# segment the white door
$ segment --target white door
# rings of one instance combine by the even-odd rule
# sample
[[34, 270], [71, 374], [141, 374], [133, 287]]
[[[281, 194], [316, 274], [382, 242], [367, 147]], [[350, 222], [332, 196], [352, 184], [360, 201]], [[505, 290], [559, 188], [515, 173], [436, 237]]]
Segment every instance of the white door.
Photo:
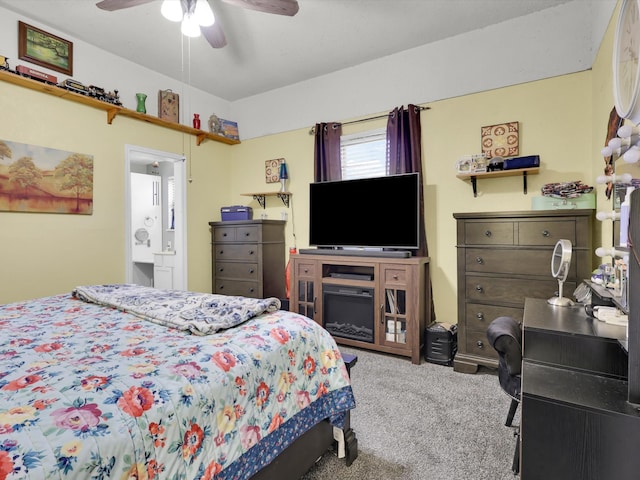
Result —
[[[132, 218], [131, 199], [133, 194], [132, 190], [131, 173], [140, 171], [142, 166], [157, 163], [161, 165], [168, 163], [173, 165], [172, 173], [174, 180], [174, 213], [175, 223], [171, 232], [166, 232], [169, 213], [162, 210], [160, 225], [164, 222], [165, 228], [161, 227], [161, 233], [172, 237], [171, 249], [175, 251], [174, 262], [173, 289], [187, 290], [187, 224], [186, 187], [187, 177], [185, 156], [149, 149], [142, 147], [130, 145], [125, 145], [125, 265], [126, 283], [133, 283], [138, 274], [137, 266], [145, 264], [134, 263], [133, 246], [131, 240], [135, 232], [132, 226]], [[161, 240], [156, 251], [161, 251], [166, 247], [166, 243]], [[152, 261], [149, 265], [150, 270], [143, 270], [153, 272]]]
[[131, 238], [132, 246], [132, 262], [153, 263], [155, 254], [163, 250], [162, 238], [162, 210], [160, 184], [161, 186], [160, 176], [140, 173], [131, 173], [131, 230], [133, 234]]

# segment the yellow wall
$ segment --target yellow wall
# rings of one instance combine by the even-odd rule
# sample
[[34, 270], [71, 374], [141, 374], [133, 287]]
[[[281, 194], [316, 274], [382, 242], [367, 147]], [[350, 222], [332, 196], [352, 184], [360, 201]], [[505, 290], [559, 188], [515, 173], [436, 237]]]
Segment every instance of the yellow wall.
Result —
[[[423, 162], [425, 174], [425, 210], [436, 313], [440, 321], [457, 322], [456, 291], [456, 260], [454, 212], [515, 210], [530, 210], [532, 196], [539, 195], [540, 188], [544, 183], [580, 180], [592, 186], [591, 159], [591, 72], [586, 72], [432, 103], [421, 115], [423, 134]], [[293, 194], [295, 232], [298, 248], [308, 246], [308, 185], [313, 179], [313, 139], [306, 129], [247, 141], [234, 148], [234, 191], [261, 191], [266, 188], [263, 177], [264, 159], [284, 157], [290, 165], [290, 190]], [[510, 121], [520, 122], [520, 155], [541, 155], [541, 174], [528, 177], [528, 195], [524, 195], [522, 176], [481, 180], [478, 184], [478, 197], [474, 198], [470, 183], [456, 178], [455, 162], [464, 154], [480, 153], [480, 127]], [[346, 127], [344, 134], [384, 126], [384, 119]], [[274, 199], [269, 202], [265, 211], [269, 218], [280, 218], [281, 205]], [[384, 228], [384, 212], [380, 212], [380, 228]], [[286, 240], [293, 244], [290, 224]], [[349, 208], [349, 199], [345, 199], [345, 208]], [[262, 211], [254, 209], [254, 215]]]
[[194, 181], [187, 186], [188, 224], [188, 284], [192, 289], [208, 291], [211, 285], [209, 228], [207, 222], [213, 220], [221, 205], [226, 203], [231, 191], [228, 155], [232, 147], [207, 140], [200, 147], [195, 146], [193, 137], [124, 117], [116, 117], [111, 126], [107, 124], [105, 112], [5, 83], [0, 81], [0, 139], [94, 155], [94, 215], [70, 215], [0, 212], [0, 303], [14, 301], [70, 291], [75, 285], [125, 281], [125, 238], [124, 145], [131, 144], [174, 153], [185, 153], [191, 160], [188, 170]]
[[[254, 219], [265, 213], [272, 219], [279, 219], [282, 211], [288, 211], [287, 246], [308, 247], [308, 184], [313, 180], [313, 140], [308, 128], [249, 140], [233, 147], [206, 140], [200, 147], [183, 147], [183, 134], [118, 116], [110, 127], [105, 121], [106, 113], [0, 82], [0, 139], [30, 143], [95, 155], [94, 215], [90, 216], [0, 213], [0, 303], [69, 291], [74, 285], [124, 281], [124, 144], [133, 144], [174, 153], [191, 153], [190, 173], [194, 182], [188, 185], [188, 289], [208, 292], [211, 287], [208, 221], [219, 220], [221, 205], [248, 204], [254, 208]], [[440, 321], [457, 322], [456, 285], [455, 212], [478, 211], [530, 210], [531, 200], [545, 183], [580, 180], [592, 186], [604, 163], [599, 153], [605, 138], [607, 117], [613, 104], [611, 89], [611, 50], [613, 31], [611, 24], [593, 70], [431, 103], [431, 109], [422, 113], [426, 221], [436, 313]], [[476, 199], [469, 183], [456, 178], [455, 163], [464, 154], [480, 153], [480, 127], [510, 121], [520, 122], [520, 155], [541, 155], [541, 174], [528, 177], [529, 194], [524, 196], [521, 176], [480, 180]], [[292, 208], [287, 209], [276, 197], [268, 197], [266, 210], [241, 193], [277, 191], [280, 185], [264, 183], [264, 160], [284, 157], [289, 165]], [[384, 119], [345, 127], [345, 134], [384, 126]], [[604, 197], [599, 188], [598, 202]], [[344, 121], [349, 119], [318, 119]]]

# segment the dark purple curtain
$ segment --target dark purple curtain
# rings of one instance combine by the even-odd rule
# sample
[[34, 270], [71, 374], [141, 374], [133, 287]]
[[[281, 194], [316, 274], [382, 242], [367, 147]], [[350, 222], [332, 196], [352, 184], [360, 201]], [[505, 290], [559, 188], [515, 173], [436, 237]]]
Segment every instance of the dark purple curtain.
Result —
[[420, 176], [420, 249], [416, 252], [416, 256], [428, 256], [428, 248], [426, 238], [424, 217], [423, 174], [421, 151], [421, 133], [420, 108], [410, 104], [407, 109], [400, 107], [396, 108], [389, 114], [387, 126], [387, 162], [389, 175], [418, 172]]
[[[420, 185], [419, 211], [420, 231], [420, 246], [415, 256], [428, 256], [428, 249], [425, 224], [423, 182], [424, 177], [422, 164], [421, 145], [421, 135], [420, 108], [414, 105], [408, 104], [407, 110], [400, 106], [389, 113], [387, 127], [387, 166], [389, 175], [418, 172]], [[431, 322], [436, 320], [430, 275], [428, 287], [431, 293]]]
[[314, 171], [314, 182], [334, 180], [341, 180], [340, 141], [342, 130], [342, 126], [340, 123], [333, 122], [329, 123], [319, 123], [315, 125]]

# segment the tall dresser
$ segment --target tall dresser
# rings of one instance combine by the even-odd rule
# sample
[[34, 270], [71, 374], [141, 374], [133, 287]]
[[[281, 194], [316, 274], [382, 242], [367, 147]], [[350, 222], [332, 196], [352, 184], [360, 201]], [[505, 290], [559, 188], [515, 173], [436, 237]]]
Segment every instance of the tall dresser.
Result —
[[592, 227], [594, 210], [544, 210], [515, 212], [459, 213], [453, 214], [457, 222], [458, 328], [458, 350], [454, 360], [454, 371], [475, 373], [480, 365], [497, 369], [498, 356], [486, 338], [486, 329], [492, 320], [500, 316], [510, 316], [522, 323], [525, 297], [550, 298], [558, 294], [558, 283], [551, 273], [551, 257], [557, 241], [561, 239], [570, 240], [572, 245], [571, 267], [563, 289], [564, 296], [569, 297], [582, 280], [589, 278], [592, 270]]
[[236, 221], [209, 222], [211, 229], [212, 259], [212, 293], [259, 298], [273, 297], [285, 298], [285, 221], [275, 220], [243, 220]]

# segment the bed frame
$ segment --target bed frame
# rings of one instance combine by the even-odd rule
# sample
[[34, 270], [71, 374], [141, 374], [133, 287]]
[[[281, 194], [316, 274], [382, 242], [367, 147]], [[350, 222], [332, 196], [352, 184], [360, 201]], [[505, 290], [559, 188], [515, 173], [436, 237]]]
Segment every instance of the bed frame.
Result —
[[[333, 427], [326, 418], [297, 439], [267, 466], [255, 474], [249, 480], [298, 480], [330, 449], [337, 453], [338, 443], [334, 438]], [[343, 430], [345, 447], [345, 461], [347, 466], [351, 465], [358, 455], [358, 446], [355, 434], [350, 425], [350, 412], [347, 411]], [[348, 374], [357, 361], [357, 356], [343, 353], [342, 357], [346, 363]]]

